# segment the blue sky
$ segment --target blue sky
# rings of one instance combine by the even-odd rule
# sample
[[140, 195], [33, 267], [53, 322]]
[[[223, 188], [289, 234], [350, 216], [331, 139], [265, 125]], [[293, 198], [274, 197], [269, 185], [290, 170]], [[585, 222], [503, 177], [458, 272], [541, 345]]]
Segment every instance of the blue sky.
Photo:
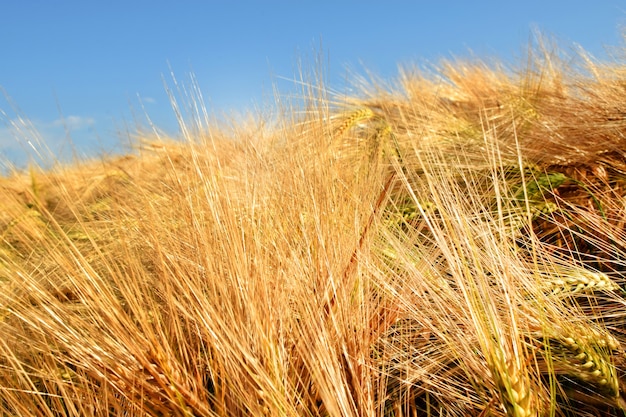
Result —
[[34, 129], [54, 152], [67, 151], [66, 126], [81, 155], [112, 150], [136, 124], [145, 122], [139, 98], [148, 114], [158, 127], [176, 133], [176, 121], [164, 88], [163, 78], [171, 84], [170, 67], [179, 80], [187, 80], [190, 72], [194, 73], [209, 110], [218, 114], [244, 110], [271, 103], [273, 82], [286, 92], [292, 87], [288, 80], [296, 78], [299, 59], [311, 68], [321, 47], [331, 88], [340, 89], [349, 69], [360, 74], [366, 69], [385, 78], [394, 78], [399, 65], [422, 64], [453, 56], [466, 57], [472, 52], [481, 57], [497, 57], [511, 63], [522, 56], [535, 28], [554, 36], [566, 49], [577, 43], [596, 56], [604, 56], [604, 46], [622, 45], [621, 28], [626, 25], [626, 5], [621, 1], [392, 1], [196, 1], [190, 0], [170, 1], [64, 1], [4, 0], [0, 17], [0, 139], [0, 156], [18, 162], [25, 160], [22, 149], [34, 142]]

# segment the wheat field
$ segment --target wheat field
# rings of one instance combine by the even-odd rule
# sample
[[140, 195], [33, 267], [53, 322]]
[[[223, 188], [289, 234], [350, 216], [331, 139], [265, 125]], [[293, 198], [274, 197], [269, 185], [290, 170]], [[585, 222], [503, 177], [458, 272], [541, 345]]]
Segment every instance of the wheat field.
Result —
[[306, 80], [299, 106], [277, 106], [273, 117], [251, 117], [229, 125], [211, 123], [195, 90], [172, 102], [181, 122], [181, 139], [144, 134], [129, 155], [8, 173], [0, 181], [0, 416], [625, 416], [626, 340], [626, 64], [619, 51], [611, 62], [600, 62], [581, 52], [571, 55], [539, 46], [530, 48], [526, 62], [516, 68], [474, 60], [443, 61], [429, 70], [405, 69], [395, 81], [360, 83], [360, 94], [346, 98], [331, 95], [323, 84]]

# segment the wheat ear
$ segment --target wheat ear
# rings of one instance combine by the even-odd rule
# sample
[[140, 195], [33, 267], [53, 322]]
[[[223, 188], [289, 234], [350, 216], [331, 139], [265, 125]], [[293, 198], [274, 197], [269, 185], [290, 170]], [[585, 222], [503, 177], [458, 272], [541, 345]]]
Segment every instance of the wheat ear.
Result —
[[493, 376], [497, 387], [500, 393], [500, 397], [509, 417], [527, 417], [539, 415], [537, 408], [539, 403], [533, 392], [530, 388], [531, 384], [528, 375], [516, 360], [505, 360], [500, 351], [496, 351], [495, 360], [491, 367]]
[[610, 362], [610, 357], [606, 349], [599, 349], [591, 344], [579, 339], [571, 337], [567, 337], [560, 340], [561, 345], [566, 349], [566, 356], [572, 376], [582, 381], [593, 385], [599, 388], [607, 394], [613, 397], [619, 397], [619, 382], [614, 365]]
[[344, 119], [340, 126], [334, 132], [336, 137], [340, 137], [348, 130], [360, 122], [367, 120], [373, 119], [377, 115], [369, 107], [365, 107], [354, 111], [348, 114]]
[[619, 401], [620, 397], [619, 381], [615, 367], [611, 360], [612, 353], [621, 351], [621, 347], [618, 341], [606, 331], [587, 327], [580, 330], [558, 333], [544, 339], [544, 345], [550, 339], [550, 351], [543, 354], [549, 354], [554, 365], [556, 373], [564, 373], [599, 390], [598, 394], [615, 399]]
[[589, 271], [583, 268], [577, 268], [566, 271], [564, 274], [559, 274], [555, 276], [546, 276], [545, 284], [547, 292], [553, 294], [574, 294], [585, 293], [587, 294], [599, 291], [617, 291], [620, 287], [605, 274], [601, 272], [595, 272]]

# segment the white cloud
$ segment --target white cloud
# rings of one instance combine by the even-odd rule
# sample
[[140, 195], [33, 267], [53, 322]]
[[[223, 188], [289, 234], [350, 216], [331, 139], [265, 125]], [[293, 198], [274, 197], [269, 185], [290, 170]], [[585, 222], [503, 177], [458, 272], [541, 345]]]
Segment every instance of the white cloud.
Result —
[[57, 119], [50, 123], [50, 126], [55, 127], [61, 127], [69, 129], [70, 131], [77, 130], [81, 130], [87, 128], [93, 127], [95, 123], [95, 119], [91, 117], [86, 117], [74, 115], [71, 115], [66, 117]]
[[0, 128], [0, 149], [14, 149], [12, 150], [22, 149], [26, 147], [34, 147], [33, 143], [39, 143], [42, 141], [41, 128], [31, 121], [20, 117], [17, 117], [12, 119], [7, 119], [4, 121], [5, 126]]
[[16, 141], [15, 130], [9, 127], [0, 127], [0, 149], [11, 147], [16, 145]]
[[[92, 134], [96, 121], [93, 117], [72, 115], [51, 121], [32, 121], [19, 117], [0, 119], [0, 165], [4, 165], [1, 160], [8, 160], [14, 164], [21, 165], [32, 157], [45, 165], [57, 159], [61, 159], [79, 142], [84, 138]], [[68, 137], [69, 132], [72, 142]]]
[[140, 99], [143, 103], [150, 104], [156, 104], [156, 99], [152, 97], [141, 97]]
[[43, 156], [44, 147], [42, 145], [41, 135], [31, 123], [22, 124], [23, 120], [10, 120], [6, 127], [0, 127], [0, 172], [6, 172], [6, 168], [10, 166], [23, 166], [30, 158], [35, 158], [41, 161], [46, 159]]

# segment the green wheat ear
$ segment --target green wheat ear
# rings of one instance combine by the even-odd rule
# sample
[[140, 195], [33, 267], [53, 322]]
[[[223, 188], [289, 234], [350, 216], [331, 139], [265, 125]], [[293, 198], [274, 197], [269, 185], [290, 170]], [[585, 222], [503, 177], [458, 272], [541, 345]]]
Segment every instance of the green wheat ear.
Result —
[[623, 354], [619, 341], [606, 330], [585, 325], [569, 329], [554, 328], [546, 334], [536, 334], [532, 337], [538, 341], [542, 355], [547, 356], [554, 367], [554, 371], [558, 374], [566, 375], [593, 390], [595, 396], [613, 399], [618, 403], [622, 402], [620, 395], [618, 372], [613, 362], [613, 355], [619, 355]]
[[596, 387], [600, 391], [612, 397], [619, 397], [619, 382], [616, 370], [613, 364], [609, 353], [606, 348], [595, 346], [580, 338], [567, 337], [560, 340], [561, 344], [561, 348], [555, 350], [563, 355], [566, 362], [565, 366], [572, 377]]
[[524, 183], [518, 187], [513, 198], [517, 201], [525, 201], [526, 197], [530, 201], [544, 200], [546, 192], [550, 192], [563, 184], [569, 178], [564, 174], [560, 173], [544, 173], [532, 180]]

